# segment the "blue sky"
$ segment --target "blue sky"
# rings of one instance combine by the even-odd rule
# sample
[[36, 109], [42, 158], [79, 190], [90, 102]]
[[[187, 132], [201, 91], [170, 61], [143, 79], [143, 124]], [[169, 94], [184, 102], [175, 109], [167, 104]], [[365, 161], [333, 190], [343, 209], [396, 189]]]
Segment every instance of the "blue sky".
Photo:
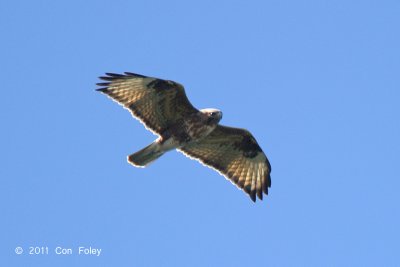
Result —
[[[4, 1], [0, 3], [2, 102], [0, 106], [1, 128], [0, 208], [2, 212], [0, 252], [0, 265], [6, 266], [399, 266], [400, 214], [399, 202], [400, 104], [400, 1], [277, 1]], [[269, 196], [256, 204], [217, 173], [175, 152], [168, 153], [146, 169], [136, 169], [126, 163], [126, 157], [156, 139], [125, 110], [94, 90], [97, 77], [106, 72], [128, 71], [174, 80], [184, 84], [190, 100], [197, 108], [216, 107], [224, 112], [223, 124], [250, 129], [272, 163], [272, 186]], [[100, 257], [76, 255], [79, 246], [103, 249]], [[29, 255], [30, 246], [49, 247], [49, 255]], [[74, 255], [55, 255], [55, 247], [72, 248]], [[24, 249], [23, 255], [16, 255], [14, 249], [19, 246]]]

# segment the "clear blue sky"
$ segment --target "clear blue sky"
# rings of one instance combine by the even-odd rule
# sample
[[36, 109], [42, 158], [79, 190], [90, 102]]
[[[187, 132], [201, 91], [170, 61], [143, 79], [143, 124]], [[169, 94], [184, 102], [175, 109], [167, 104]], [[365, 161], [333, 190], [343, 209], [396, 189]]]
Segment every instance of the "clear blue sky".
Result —
[[[299, 266], [400, 266], [399, 246], [400, 234], [400, 160], [400, 1], [279, 1], [1, 1], [0, 6], [1, 130], [0, 206], [1, 214], [0, 266]], [[97, 77], [106, 72], [128, 71], [174, 80], [185, 85], [190, 100], [197, 108], [216, 107], [224, 112], [223, 124], [250, 129], [272, 163], [272, 187], [268, 198], [255, 204], [221, 176], [176, 152], [170, 152], [146, 169], [132, 168], [125, 157], [148, 144], [156, 138], [119, 106], [94, 90]], [[100, 257], [76, 255], [78, 246], [102, 248]], [[51, 250], [47, 256], [27, 255], [30, 246], [47, 246]], [[74, 255], [55, 255], [54, 247], [73, 248]], [[16, 255], [14, 249], [20, 245], [25, 251], [22, 255]]]

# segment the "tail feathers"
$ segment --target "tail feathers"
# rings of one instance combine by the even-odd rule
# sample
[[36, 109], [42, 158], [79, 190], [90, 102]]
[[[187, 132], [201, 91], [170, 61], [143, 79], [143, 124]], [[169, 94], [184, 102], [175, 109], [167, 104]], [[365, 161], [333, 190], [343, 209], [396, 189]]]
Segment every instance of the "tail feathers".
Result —
[[137, 152], [128, 156], [128, 162], [137, 167], [144, 167], [146, 166], [157, 159], [165, 153], [160, 151], [159, 150], [159, 144], [158, 144], [154, 142], [148, 146]]

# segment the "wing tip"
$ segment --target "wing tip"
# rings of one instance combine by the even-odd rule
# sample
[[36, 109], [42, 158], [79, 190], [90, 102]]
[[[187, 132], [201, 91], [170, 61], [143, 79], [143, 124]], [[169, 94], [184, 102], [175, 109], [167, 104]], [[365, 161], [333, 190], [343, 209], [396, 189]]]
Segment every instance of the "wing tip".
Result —
[[148, 78], [148, 76], [143, 75], [135, 73], [129, 72], [124, 72], [125, 76], [135, 77], [140, 78]]
[[263, 194], [262, 190], [257, 190], [256, 193], [257, 193], [257, 197], [261, 200], [263, 200]]
[[249, 195], [251, 200], [255, 203], [256, 203], [256, 194], [254, 193], [255, 194], [252, 193], [250, 194]]
[[101, 83], [96, 83], [97, 86], [105, 86], [107, 87], [112, 83], [108, 82], [99, 82]]
[[265, 195], [268, 195], [268, 188], [272, 187], [271, 186], [271, 180], [270, 173], [266, 173], [268, 174], [264, 177], [264, 179], [262, 187], [262, 191], [263, 191]]
[[124, 72], [123, 74], [107, 72], [106, 71], [105, 76], [100, 76], [99, 79], [107, 81], [113, 81], [117, 79], [121, 79], [136, 78], [148, 78], [148, 76], [145, 76], [143, 75], [130, 72]]
[[130, 72], [124, 72], [124, 74], [120, 74], [116, 73], [106, 72], [104, 76], [101, 76], [97, 77], [101, 80], [106, 81], [107, 82], [102, 82], [96, 83], [97, 86], [101, 86], [103, 88], [99, 88], [95, 90], [97, 91], [101, 91], [99, 92], [105, 93], [106, 92], [108, 87], [112, 84], [112, 82], [118, 79], [140, 78], [147, 78], [147, 76]]
[[250, 187], [252, 186], [241, 186], [242, 190], [247, 194], [254, 203], [256, 202], [256, 190], [253, 190], [255, 189]]
[[262, 201], [265, 193], [266, 196], [268, 196], [268, 188], [272, 187], [271, 186], [271, 181], [270, 172], [265, 175], [261, 185], [261, 188], [258, 188], [252, 192], [254, 195], [254, 196], [253, 196], [249, 194], [254, 203], [255, 202], [255, 194], [256, 195], [258, 199]]
[[106, 87], [102, 88], [100, 88], [94, 89], [97, 91], [102, 93], [106, 93], [108, 90], [108, 88]]
[[104, 73], [108, 76], [113, 77], [122, 77], [125, 75], [121, 74], [108, 72]]

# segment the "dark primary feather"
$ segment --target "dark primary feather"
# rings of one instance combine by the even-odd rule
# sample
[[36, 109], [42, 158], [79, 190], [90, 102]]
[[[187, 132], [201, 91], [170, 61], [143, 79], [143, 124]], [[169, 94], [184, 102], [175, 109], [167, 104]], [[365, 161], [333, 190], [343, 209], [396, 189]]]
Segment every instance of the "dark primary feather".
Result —
[[131, 76], [141, 78], [146, 78], [148, 77], [143, 75], [130, 72], [124, 72], [127, 76]]

